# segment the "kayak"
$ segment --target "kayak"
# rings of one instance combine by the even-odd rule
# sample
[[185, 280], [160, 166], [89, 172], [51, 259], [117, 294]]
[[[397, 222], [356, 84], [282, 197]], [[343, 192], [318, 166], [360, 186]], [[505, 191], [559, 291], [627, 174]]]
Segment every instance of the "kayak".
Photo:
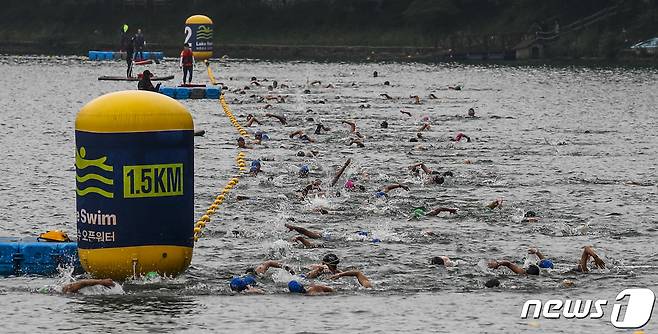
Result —
[[[99, 79], [97, 80], [119, 81], [139, 81], [140, 79], [139, 77], [135, 77], [113, 76], [101, 76], [97, 78]], [[151, 81], [165, 81], [174, 79], [174, 75], [168, 75], [170, 76], [159, 77], [155, 76], [151, 77]]]

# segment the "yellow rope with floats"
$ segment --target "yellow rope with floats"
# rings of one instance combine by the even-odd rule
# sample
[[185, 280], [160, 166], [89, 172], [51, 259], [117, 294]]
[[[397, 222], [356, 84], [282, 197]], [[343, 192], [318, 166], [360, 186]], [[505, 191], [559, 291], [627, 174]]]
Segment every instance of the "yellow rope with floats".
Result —
[[[241, 151], [236, 155], [236, 164], [239, 172], [232, 178], [229, 181], [206, 211], [204, 215], [196, 222], [194, 229], [194, 241], [197, 242], [203, 229], [210, 221], [212, 216], [218, 211], [220, 206], [226, 199], [230, 192], [238, 183], [241, 176], [247, 172], [245, 157], [245, 152]], [[249, 137], [247, 132], [238, 122], [236, 118], [232, 113], [222, 93], [220, 97], [220, 104], [231, 122], [237, 129], [241, 136], [245, 137]]]
[[207, 68], [207, 73], [210, 80], [213, 85], [216, 85], [217, 83], [209, 63], [207, 59], [203, 61]]

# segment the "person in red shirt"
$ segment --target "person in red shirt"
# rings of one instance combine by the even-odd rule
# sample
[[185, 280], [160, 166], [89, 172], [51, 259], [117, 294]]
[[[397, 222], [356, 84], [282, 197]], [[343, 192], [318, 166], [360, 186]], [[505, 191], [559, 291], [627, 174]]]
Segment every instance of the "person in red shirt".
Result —
[[[180, 65], [183, 71], [183, 84], [187, 83], [191, 83], [194, 63], [194, 59], [192, 50], [190, 48], [189, 44], [184, 44], [184, 48], [180, 55]], [[189, 73], [189, 81], [186, 80], [188, 75]]]

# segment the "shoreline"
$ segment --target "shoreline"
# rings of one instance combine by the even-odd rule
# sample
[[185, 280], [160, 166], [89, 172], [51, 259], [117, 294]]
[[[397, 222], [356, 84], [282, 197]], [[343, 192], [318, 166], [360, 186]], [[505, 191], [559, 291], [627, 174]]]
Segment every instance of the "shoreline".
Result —
[[[600, 57], [567, 58], [515, 59], [504, 58], [500, 55], [509, 55], [510, 51], [499, 51], [467, 52], [450, 54], [448, 50], [433, 47], [399, 46], [328, 45], [285, 45], [263, 44], [216, 44], [214, 58], [219, 58], [226, 56], [233, 58], [281, 61], [366, 62], [394, 62], [407, 63], [411, 62], [428, 63], [443, 63], [454, 62], [482, 64], [525, 65], [573, 65], [606, 66], [612, 65], [619, 66], [658, 66], [658, 55], [641, 57], [632, 55], [626, 50], [620, 52], [620, 57], [609, 59]], [[3, 53], [9, 55], [20, 55], [35, 54], [51, 56], [63, 55], [80, 56], [86, 56], [89, 50], [111, 51], [116, 49], [115, 45], [107, 43], [97, 43], [91, 46], [83, 42], [62, 42], [42, 43], [30, 41], [24, 42], [10, 42], [0, 42], [0, 49], [12, 51]], [[166, 57], [174, 57], [179, 51], [175, 45], [151, 44], [147, 51], [163, 51]], [[489, 59], [486, 55], [496, 55]]]

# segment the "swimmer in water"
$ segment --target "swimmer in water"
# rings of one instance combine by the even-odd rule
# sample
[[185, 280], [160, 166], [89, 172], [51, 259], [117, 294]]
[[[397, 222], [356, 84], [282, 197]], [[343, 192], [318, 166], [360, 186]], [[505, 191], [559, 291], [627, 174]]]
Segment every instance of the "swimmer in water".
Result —
[[64, 285], [62, 288], [62, 293], [69, 294], [78, 293], [80, 289], [87, 287], [94, 286], [103, 286], [107, 288], [115, 287], [115, 282], [109, 278], [104, 279], [84, 279]]
[[451, 90], [455, 90], [459, 91], [462, 90], [462, 86], [461, 85], [457, 85], [455, 86], [448, 86], [448, 89]]
[[394, 98], [385, 93], [383, 93], [379, 95], [385, 98], [385, 99], [390, 100]]
[[427, 175], [431, 175], [430, 180], [431, 183], [442, 184], [445, 180], [444, 176], [453, 176], [452, 172], [448, 171], [444, 172], [442, 176], [438, 171], [434, 171], [429, 168], [423, 163], [417, 163], [408, 167], [414, 175], [419, 175], [419, 168]]
[[[530, 248], [527, 253], [536, 255], [539, 260], [535, 264], [531, 264], [525, 269], [515, 264], [508, 261], [499, 261], [493, 260], [488, 263], [489, 268], [495, 269], [501, 266], [505, 266], [514, 272], [520, 275], [539, 275], [539, 268], [553, 269], [554, 265], [552, 260], [547, 258], [536, 248]], [[586, 273], [590, 271], [588, 264], [590, 258], [592, 258], [596, 268], [605, 269], [605, 263], [598, 255], [591, 246], [584, 246], [581, 257], [573, 271]]]
[[356, 131], [356, 123], [351, 121], [341, 120], [341, 123], [346, 124], [350, 126], [350, 132], [355, 133]]
[[261, 165], [260, 160], [255, 160], [251, 162], [250, 170], [249, 171], [249, 175], [253, 176], [257, 176], [261, 171]]
[[380, 126], [383, 130], [384, 129], [388, 128], [388, 124], [389, 125], [387, 121], [385, 120], [381, 122]]
[[421, 132], [427, 130], [428, 130], [432, 127], [431, 126], [429, 123], [425, 123], [416, 131]]
[[301, 197], [306, 197], [311, 192], [315, 192], [318, 194], [323, 194], [323, 192], [320, 186], [321, 186], [322, 182], [319, 178], [310, 183], [301, 190], [297, 192], [300, 193]]
[[261, 121], [260, 123], [252, 114], [248, 114], [247, 116], [247, 120], [246, 125], [247, 127], [251, 127], [253, 123], [255, 123], [259, 125], [261, 125]]
[[457, 214], [458, 210], [457, 208], [439, 207], [430, 211], [425, 215], [430, 216], [436, 216], [442, 212], [448, 212], [451, 214]]
[[240, 292], [250, 294], [261, 294], [265, 292], [263, 290], [256, 287], [257, 283], [254, 277], [250, 275], [245, 275], [238, 277], [233, 277], [229, 284], [231, 290], [240, 293]]
[[400, 110], [400, 113], [408, 115], [410, 117], [412, 116], [410, 112], [406, 111]]
[[462, 132], [458, 132], [453, 140], [453, 138], [451, 138], [451, 141], [460, 142], [461, 139], [464, 138], [468, 141], [466, 142], [471, 142], [471, 138], [463, 133]]
[[468, 116], [471, 117], [475, 117], [475, 112], [474, 108], [469, 108], [468, 112]]
[[308, 165], [302, 165], [299, 170], [298, 172], [298, 176], [302, 178], [308, 177], [310, 170], [310, 169]]
[[292, 275], [296, 275], [293, 269], [287, 265], [275, 260], [267, 260], [255, 267], [249, 268], [245, 271], [246, 274], [261, 277], [263, 277], [267, 271], [271, 268], [275, 268], [282, 269], [288, 272]]
[[327, 232], [320, 232], [312, 231], [302, 227], [289, 224], [283, 225], [288, 228], [290, 231], [294, 231], [298, 233], [304, 235], [302, 236], [296, 236], [290, 239], [293, 242], [297, 242], [301, 243], [304, 247], [309, 248], [316, 248], [321, 246], [314, 244], [305, 238], [304, 237], [315, 239], [323, 239], [327, 241], [331, 240], [331, 235]]
[[247, 145], [244, 138], [243, 137], [239, 137], [237, 140], [238, 146], [239, 148], [248, 149], [252, 149], [253, 147], [249, 145]]
[[414, 99], [415, 103], [414, 101], [414, 104], [421, 104], [420, 101], [420, 97], [417, 95], [412, 95], [414, 96], [410, 96], [410, 98]]
[[314, 157], [318, 155], [319, 153], [319, 151], [308, 151], [310, 152], [298, 151], [296, 155], [300, 157], [305, 157], [303, 156], [310, 157]]
[[310, 284], [309, 286], [305, 286], [297, 280], [293, 280], [288, 283], [288, 288], [291, 293], [298, 293], [308, 295], [319, 295], [326, 294], [334, 292], [334, 289], [328, 286], [316, 284]]
[[431, 99], [438, 99], [438, 98], [435, 94], [431, 93], [429, 95], [430, 100]]
[[254, 136], [256, 144], [261, 144], [263, 140], [268, 140], [269, 138], [269, 136], [265, 133], [264, 132], [259, 130], [255, 132]]
[[303, 130], [296, 130], [289, 135], [289, 137], [293, 139], [297, 136], [299, 136], [299, 139], [304, 140], [308, 142], [314, 143], [316, 141], [313, 139], [306, 134], [305, 135]]
[[454, 267], [455, 263], [450, 259], [446, 256], [435, 256], [437, 257], [432, 257], [430, 260], [430, 265], [442, 266], [447, 267]]
[[322, 134], [322, 131], [330, 131], [330, 128], [325, 127], [323, 124], [319, 123], [317, 125], [314, 133], [317, 135]]
[[265, 116], [268, 117], [272, 117], [278, 119], [281, 124], [283, 125], [287, 125], [287, 121], [285, 117], [286, 116], [282, 116], [269, 113], [266, 113]]
[[502, 208], [503, 200], [503, 198], [498, 198], [496, 199], [487, 205], [487, 206], [489, 209]]
[[333, 280], [345, 277], [356, 277], [359, 283], [366, 288], [372, 288], [372, 285], [370, 281], [362, 272], [357, 270], [343, 271], [338, 268], [340, 261], [336, 255], [332, 253], [328, 253], [323, 258], [321, 264], [311, 266], [312, 270], [306, 274], [306, 277], [310, 279], [316, 278], [325, 274], [332, 274], [329, 278]]
[[406, 186], [398, 183], [394, 184], [393, 184], [385, 186], [380, 190], [375, 193], [375, 197], [379, 198], [388, 197], [388, 192], [395, 189], [400, 188], [405, 189], [403, 190], [409, 191], [409, 187]]
[[361, 140], [352, 138], [349, 143], [348, 146], [353, 146], [351, 145], [356, 144], [357, 147], [361, 148], [365, 147], [365, 145]]

